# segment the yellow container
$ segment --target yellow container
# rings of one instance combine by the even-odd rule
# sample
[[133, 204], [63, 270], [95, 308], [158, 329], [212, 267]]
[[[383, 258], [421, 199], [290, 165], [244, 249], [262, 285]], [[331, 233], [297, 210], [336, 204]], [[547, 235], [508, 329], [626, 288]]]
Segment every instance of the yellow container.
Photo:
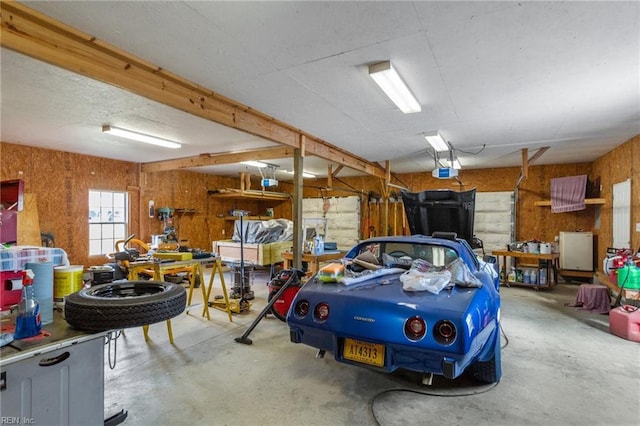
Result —
[[153, 257], [164, 259], [180, 261], [192, 260], [192, 252], [157, 252], [153, 254]]
[[71, 266], [55, 267], [54, 270], [54, 301], [59, 302], [63, 302], [65, 297], [70, 294], [78, 291], [83, 288], [83, 265], [69, 265]]

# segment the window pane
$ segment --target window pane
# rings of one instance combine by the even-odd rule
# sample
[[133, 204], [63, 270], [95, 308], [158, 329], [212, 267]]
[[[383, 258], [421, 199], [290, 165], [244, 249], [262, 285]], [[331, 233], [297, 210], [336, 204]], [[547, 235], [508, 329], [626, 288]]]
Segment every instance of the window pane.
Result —
[[126, 218], [125, 216], [124, 209], [122, 208], [115, 208], [113, 212], [113, 222], [124, 222]]
[[114, 207], [118, 207], [123, 209], [126, 206], [125, 201], [125, 193], [114, 193], [113, 196], [113, 205]]
[[115, 248], [114, 241], [113, 239], [103, 239], [102, 242], [102, 247], [101, 249], [103, 254], [106, 254], [115, 252]]
[[114, 226], [114, 236], [115, 240], [124, 240], [126, 237], [126, 224], [117, 224], [115, 225]]
[[102, 245], [102, 241], [100, 240], [92, 240], [89, 245], [90, 253], [89, 253], [91, 256], [96, 255], [104, 254], [101, 250]]
[[100, 202], [102, 206], [112, 206], [113, 204], [113, 193], [109, 192], [101, 192], [101, 198]]
[[93, 224], [89, 225], [89, 239], [92, 240], [96, 240], [100, 239], [102, 235], [101, 230], [101, 225], [97, 224]]
[[99, 223], [100, 221], [100, 211], [99, 207], [95, 207], [95, 208], [90, 207], [89, 214], [89, 222], [94, 222]]
[[90, 208], [97, 207], [101, 206], [100, 205], [100, 192], [98, 191], [89, 191], [89, 204]]

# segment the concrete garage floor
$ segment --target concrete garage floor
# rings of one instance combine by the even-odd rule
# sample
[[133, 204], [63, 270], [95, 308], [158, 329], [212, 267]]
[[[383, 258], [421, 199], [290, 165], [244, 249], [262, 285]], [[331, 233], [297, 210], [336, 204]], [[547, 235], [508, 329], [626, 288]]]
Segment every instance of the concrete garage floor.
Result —
[[[540, 291], [520, 287], [502, 288], [502, 327], [509, 341], [502, 353], [503, 378], [498, 385], [480, 385], [466, 379], [451, 381], [436, 377], [431, 386], [421, 386], [419, 374], [405, 372], [387, 374], [337, 363], [329, 353], [324, 359], [315, 359], [316, 350], [289, 342], [287, 325], [269, 314], [252, 333], [253, 346], [236, 343], [233, 338], [241, 336], [266, 304], [268, 273], [257, 271], [252, 289], [256, 295], [252, 309], [246, 314], [234, 314], [232, 324], [223, 311], [211, 309], [211, 321], [201, 317], [201, 307], [172, 319], [175, 345], [169, 344], [165, 324], [153, 324], [150, 329], [151, 342], [145, 343], [141, 328], [129, 329], [117, 342], [116, 366], [111, 370], [105, 358], [105, 417], [123, 409], [129, 412], [125, 425], [377, 425], [627, 425], [637, 425], [639, 421], [640, 391], [640, 344], [622, 339], [608, 332], [608, 316], [564, 306], [573, 302], [578, 284], [562, 284], [550, 290]], [[226, 274], [227, 287], [231, 287], [232, 278]], [[201, 300], [196, 288], [194, 303]], [[216, 278], [215, 289], [221, 289]]]

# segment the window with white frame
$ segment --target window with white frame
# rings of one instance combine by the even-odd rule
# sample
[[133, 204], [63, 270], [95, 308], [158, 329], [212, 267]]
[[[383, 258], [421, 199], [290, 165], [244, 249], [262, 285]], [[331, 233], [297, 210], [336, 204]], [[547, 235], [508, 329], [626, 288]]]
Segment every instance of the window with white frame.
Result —
[[89, 190], [89, 255], [92, 256], [113, 253], [115, 250], [115, 242], [119, 240], [124, 240], [126, 235], [128, 222], [127, 211], [127, 193], [110, 191]]

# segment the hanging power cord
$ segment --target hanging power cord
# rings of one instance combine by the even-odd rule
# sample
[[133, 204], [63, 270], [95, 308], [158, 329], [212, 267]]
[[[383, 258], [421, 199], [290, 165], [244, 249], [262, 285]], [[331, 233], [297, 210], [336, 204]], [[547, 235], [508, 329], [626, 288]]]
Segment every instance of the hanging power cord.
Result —
[[[385, 390], [378, 393], [373, 397], [369, 403], [369, 411], [377, 426], [382, 426], [376, 415], [374, 406], [378, 398], [387, 394], [398, 392], [410, 393], [428, 396], [445, 397], [459, 397], [479, 395], [488, 392], [497, 386], [499, 382], [497, 382], [483, 387], [475, 388], [476, 390], [466, 392], [454, 393], [447, 393], [429, 392], [415, 389], [405, 388], [398, 388]], [[509, 340], [504, 331], [501, 324], [499, 325], [501, 336], [504, 338], [505, 342], [503, 346], [501, 346], [501, 350], [507, 347], [509, 343]]]
[[483, 144], [481, 148], [477, 151], [475, 152], [471, 152], [463, 150], [456, 148], [454, 148], [455, 151], [463, 153], [469, 155], [477, 155], [484, 151], [486, 144]]
[[[108, 347], [108, 362], [110, 369], [114, 369], [116, 365], [117, 359], [117, 339], [122, 335], [122, 329], [117, 331], [111, 331], [107, 334], [107, 338], [105, 343]], [[111, 344], [113, 340], [113, 360], [111, 355], [112, 351], [111, 350]]]

